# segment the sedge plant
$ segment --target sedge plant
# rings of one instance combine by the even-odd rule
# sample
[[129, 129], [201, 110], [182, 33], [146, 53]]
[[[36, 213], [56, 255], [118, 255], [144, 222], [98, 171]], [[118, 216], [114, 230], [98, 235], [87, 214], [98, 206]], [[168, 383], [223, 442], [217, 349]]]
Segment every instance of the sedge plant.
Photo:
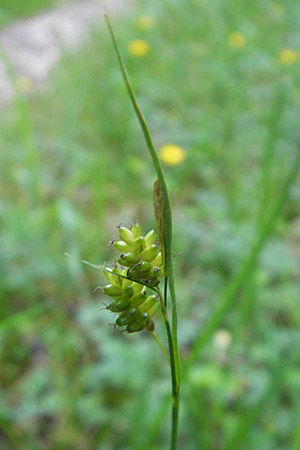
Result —
[[[172, 213], [167, 184], [147, 123], [138, 104], [108, 16], [104, 15], [125, 85], [145, 139], [157, 176], [154, 186], [154, 210], [156, 222], [157, 236], [153, 229], [143, 236], [139, 222], [128, 228], [120, 224], [119, 229], [119, 240], [110, 242], [120, 253], [116, 261], [110, 266], [101, 267], [109, 283], [102, 289], [112, 300], [105, 308], [116, 315], [115, 326], [128, 333], [135, 333], [145, 330], [151, 333], [163, 352], [170, 367], [172, 387], [172, 423], [170, 449], [177, 450], [180, 395], [180, 367], [177, 334], [177, 312], [172, 253]], [[186, 378], [191, 367], [197, 359], [203, 348], [219, 325], [254, 272], [262, 250], [271, 234], [300, 168], [300, 152], [297, 151], [291, 169], [282, 185], [281, 191], [267, 217], [260, 218], [257, 235], [243, 262], [236, 272], [220, 300], [219, 304], [196, 338], [182, 367], [182, 379]], [[263, 169], [262, 196], [261, 205], [264, 205], [268, 193], [269, 165], [272, 155], [277, 123], [274, 123], [270, 140], [267, 144], [265, 165]], [[227, 444], [227, 448], [240, 443], [260, 409], [261, 405], [252, 409], [246, 417], [242, 419], [237, 431]], [[168, 343], [167, 353], [155, 333], [155, 320], [160, 310], [166, 331]], [[165, 397], [157, 414], [153, 419], [150, 435], [150, 441], [154, 441], [165, 413], [166, 401]], [[280, 378], [276, 377], [263, 401], [271, 396]], [[282, 102], [281, 92], [277, 100]], [[166, 300], [170, 296], [170, 305]], [[171, 311], [171, 320], [168, 319]]]
[[[138, 104], [108, 16], [104, 14], [105, 19], [124, 81], [133, 107], [139, 122], [157, 175], [153, 188], [154, 210], [157, 232], [151, 230], [143, 236], [140, 224], [136, 222], [129, 228], [119, 224], [119, 241], [110, 241], [120, 252], [119, 258], [110, 266], [104, 266], [103, 270], [108, 282], [102, 289], [113, 300], [105, 307], [117, 316], [114, 326], [122, 328], [123, 332], [134, 333], [146, 330], [153, 336], [163, 353], [170, 367], [172, 390], [172, 421], [170, 445], [171, 450], [177, 450], [180, 394], [180, 367], [177, 334], [177, 312], [172, 250], [172, 213], [169, 194], [163, 170], [160, 162], [147, 124]], [[160, 310], [166, 331], [168, 344], [168, 354], [165, 350], [154, 330], [155, 326], [153, 318], [158, 310]], [[167, 302], [168, 294], [170, 298], [170, 308]], [[169, 312], [171, 308], [171, 322], [169, 318]]]

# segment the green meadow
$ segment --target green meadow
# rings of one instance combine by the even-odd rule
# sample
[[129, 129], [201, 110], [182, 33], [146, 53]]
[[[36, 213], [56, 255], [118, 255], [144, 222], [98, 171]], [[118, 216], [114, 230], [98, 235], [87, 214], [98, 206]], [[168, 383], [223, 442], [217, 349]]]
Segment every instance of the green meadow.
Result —
[[[300, 166], [300, 4], [294, 0], [238, 2], [234, 0], [144, 0], [111, 20], [133, 85], [163, 163], [173, 205], [175, 266], [179, 321], [179, 340], [183, 375], [180, 419], [179, 450], [299, 450], [300, 446], [300, 190], [298, 170]], [[117, 224], [131, 225], [137, 219], [145, 233], [155, 226], [152, 197], [155, 174], [138, 124], [123, 83], [104, 20], [100, 19], [90, 32], [88, 40], [73, 52], [65, 53], [44, 87], [15, 80], [15, 95], [12, 104], [1, 109], [0, 122], [0, 439], [0, 449], [141, 450], [168, 450], [170, 426], [170, 391], [168, 366], [148, 332], [121, 334], [110, 327], [111, 313], [102, 309], [108, 298], [97, 287], [106, 284], [102, 272], [79, 262], [84, 259], [96, 265], [113, 261], [117, 252], [107, 243], [118, 236]], [[50, 2], [1, 0], [0, 24], [54, 4]], [[167, 341], [159, 314], [155, 316], [156, 332], [164, 345]]]
[[34, 14], [41, 11], [46, 10], [59, 4], [65, 0], [0, 0], [0, 27], [4, 26], [13, 20], [16, 19], [29, 17]]

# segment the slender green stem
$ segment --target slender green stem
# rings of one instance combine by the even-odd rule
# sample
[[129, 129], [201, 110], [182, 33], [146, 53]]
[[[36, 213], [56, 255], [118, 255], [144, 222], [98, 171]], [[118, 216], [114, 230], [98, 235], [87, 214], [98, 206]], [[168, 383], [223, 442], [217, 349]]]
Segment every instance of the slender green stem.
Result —
[[165, 276], [164, 281], [164, 302], [166, 309], [167, 307], [167, 299], [168, 283], [168, 278], [169, 277]]
[[287, 100], [288, 89], [285, 84], [281, 84], [275, 87], [275, 94], [271, 109], [269, 113], [269, 128], [267, 138], [264, 147], [262, 165], [261, 178], [259, 184], [259, 202], [257, 222], [258, 230], [262, 227], [267, 215], [269, 211], [268, 206], [270, 203], [270, 191], [272, 179], [272, 170], [273, 164], [272, 164], [275, 154], [275, 145], [279, 135], [279, 132], [282, 119]]
[[172, 347], [169, 342], [171, 366], [172, 368], [172, 387], [173, 397], [172, 420], [172, 429], [171, 450], [177, 450], [178, 421], [180, 394], [180, 369], [178, 345], [177, 334], [177, 314], [176, 297], [173, 266], [172, 251], [172, 214], [170, 200], [167, 186], [164, 174], [147, 124], [138, 104], [130, 82], [128, 74], [119, 49], [108, 15], [104, 14], [105, 18], [117, 57], [122, 75], [132, 104], [141, 127], [155, 169], [159, 180], [163, 198], [164, 212], [164, 218], [166, 230], [165, 244], [166, 272], [168, 275], [168, 282], [170, 293], [172, 308], [172, 331], [171, 335]]
[[178, 423], [178, 402], [177, 398], [176, 369], [176, 362], [174, 356], [174, 349], [173, 344], [172, 333], [165, 305], [165, 301], [161, 292], [159, 288], [157, 288], [157, 292], [160, 298], [161, 306], [161, 310], [166, 331], [167, 336], [170, 355], [170, 364], [172, 384], [172, 419], [171, 442], [171, 450], [176, 449], [177, 447]]
[[157, 343], [165, 357], [170, 367], [170, 359], [168, 355], [163, 346], [158, 337], [154, 331], [149, 331], [149, 332], [153, 337]]
[[293, 440], [293, 445], [292, 450], [300, 450], [300, 424], [298, 423], [296, 428]]

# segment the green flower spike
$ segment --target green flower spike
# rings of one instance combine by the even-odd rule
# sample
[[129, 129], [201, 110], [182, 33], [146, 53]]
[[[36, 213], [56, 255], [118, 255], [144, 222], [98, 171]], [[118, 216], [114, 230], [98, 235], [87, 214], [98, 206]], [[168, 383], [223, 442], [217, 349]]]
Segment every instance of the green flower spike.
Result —
[[151, 287], [157, 286], [164, 274], [163, 267], [162, 255], [156, 242], [156, 236], [154, 230], [149, 231], [143, 238], [140, 225], [137, 221], [130, 229], [121, 224], [119, 227], [119, 232], [120, 240], [113, 242], [114, 246], [122, 253], [118, 259], [118, 263], [123, 266], [128, 267], [127, 272], [127, 276], [133, 280], [136, 280]]
[[126, 278], [127, 269], [123, 270], [115, 267], [113, 269], [109, 268], [105, 269], [104, 273], [109, 283], [102, 290], [114, 300], [106, 307], [111, 312], [119, 314], [117, 319], [115, 325], [119, 327], [126, 327], [124, 331], [131, 333], [141, 331], [145, 329], [152, 331], [154, 330], [154, 325], [152, 318], [155, 314], [159, 305], [158, 295], [147, 295], [147, 287]]
[[148, 295], [147, 287], [153, 287], [157, 286], [164, 272], [163, 267], [162, 255], [156, 242], [156, 236], [154, 230], [149, 231], [143, 238], [142, 234], [140, 224], [136, 221], [130, 229], [122, 225], [118, 226], [120, 240], [111, 242], [121, 253], [117, 261], [121, 268], [116, 265], [112, 268], [106, 268], [104, 272], [109, 284], [103, 287], [103, 291], [114, 300], [107, 307], [108, 310], [119, 315], [114, 325], [121, 327], [126, 327], [125, 331], [132, 333], [146, 329], [150, 331], [154, 331], [154, 325], [152, 318], [155, 314], [159, 305], [159, 295]]

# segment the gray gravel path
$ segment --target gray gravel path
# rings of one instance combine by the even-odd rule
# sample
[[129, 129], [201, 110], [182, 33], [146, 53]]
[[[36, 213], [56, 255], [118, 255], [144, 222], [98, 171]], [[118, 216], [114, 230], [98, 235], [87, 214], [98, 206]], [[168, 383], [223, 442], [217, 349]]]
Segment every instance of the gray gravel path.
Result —
[[[35, 83], [41, 83], [45, 81], [55, 63], [59, 60], [62, 50], [75, 48], [84, 38], [90, 25], [96, 21], [101, 21], [103, 10], [113, 13], [121, 11], [129, 7], [130, 0], [82, 0], [67, 3], [54, 10], [43, 12], [29, 19], [16, 21], [4, 28], [0, 32], [0, 43], [15, 72], [16, 77], [27, 77]], [[0, 60], [0, 105], [8, 104], [12, 97], [12, 91], [3, 62]]]

